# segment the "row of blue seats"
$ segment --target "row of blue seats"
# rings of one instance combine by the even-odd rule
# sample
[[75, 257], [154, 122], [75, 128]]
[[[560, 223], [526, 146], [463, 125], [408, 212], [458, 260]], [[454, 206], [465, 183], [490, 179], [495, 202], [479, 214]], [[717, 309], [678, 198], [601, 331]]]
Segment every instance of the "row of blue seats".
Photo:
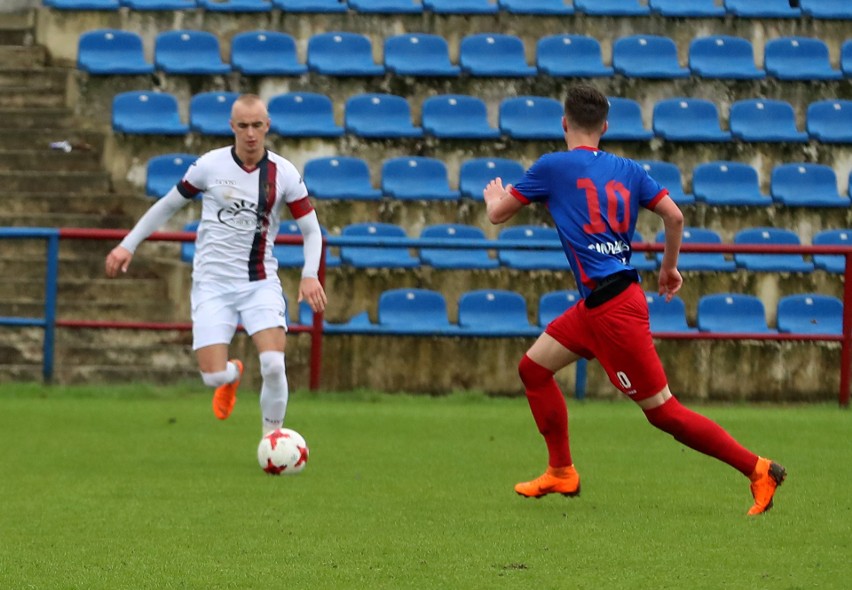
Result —
[[[424, 265], [439, 269], [492, 269], [502, 267], [524, 270], [569, 270], [556, 229], [544, 226], [521, 225], [502, 228], [495, 242], [488, 242], [482, 228], [463, 224], [437, 224], [424, 227], [419, 240], [428, 240], [428, 246], [416, 246], [417, 255], [412, 255], [409, 246], [377, 245], [379, 241], [407, 240], [407, 234], [401, 226], [388, 223], [368, 222], [348, 224], [341, 230], [340, 239], [358, 238], [360, 245], [336, 245], [335, 237], [328, 235], [329, 245], [339, 250], [339, 256], [329, 254], [326, 261], [330, 267], [344, 265], [360, 268], [415, 268]], [[679, 268], [686, 271], [732, 272], [740, 268], [755, 272], [771, 272], [810, 273], [817, 269], [839, 274], [844, 272], [845, 262], [843, 255], [817, 254], [810, 261], [800, 254], [735, 254], [731, 257], [721, 253], [680, 253]], [[733, 243], [737, 245], [780, 246], [802, 246], [798, 235], [787, 229], [768, 227], [742, 229], [735, 234]], [[852, 246], [852, 229], [834, 229], [821, 231], [813, 237], [812, 244], [818, 246]], [[277, 244], [273, 251], [281, 267], [301, 267], [304, 262], [302, 246]], [[682, 238], [685, 244], [723, 244], [720, 235], [709, 228], [686, 227]], [[634, 252], [630, 262], [640, 271], [657, 270], [663, 253]], [[301, 235], [295, 222], [281, 223], [280, 235]], [[191, 262], [194, 255], [194, 243], [183, 243], [181, 254], [182, 261]], [[520, 249], [520, 244], [547, 245], [549, 249]], [[477, 248], [461, 248], [458, 239], [482, 246]], [[185, 231], [197, 231], [196, 221], [186, 225]], [[655, 238], [656, 243], [664, 243], [664, 234], [660, 231]], [[637, 232], [634, 236], [634, 243], [644, 242], [643, 236]], [[494, 246], [496, 257], [490, 256], [488, 246]], [[369, 245], [375, 239], [377, 246]]]
[[553, 77], [610, 77], [617, 74], [630, 78], [672, 79], [693, 76], [728, 79], [763, 79], [768, 75], [781, 80], [836, 80], [852, 76], [852, 40], [846, 42], [841, 51], [839, 68], [833, 67], [826, 42], [818, 38], [796, 36], [771, 39], [765, 42], [763, 68], [756, 67], [752, 44], [744, 38], [725, 35], [702, 36], [693, 40], [689, 47], [689, 67], [680, 66], [676, 42], [670, 37], [658, 35], [633, 35], [615, 39], [612, 48], [612, 65], [604, 65], [600, 43], [591, 36], [567, 34], [545, 36], [536, 43], [536, 66], [528, 65], [523, 40], [512, 34], [483, 33], [468, 35], [460, 40], [457, 65], [451, 61], [448, 41], [437, 34], [409, 33], [388, 37], [384, 43], [383, 63], [375, 63], [371, 40], [363, 34], [347, 32], [317, 33], [308, 39], [305, 64], [299, 61], [294, 37], [275, 31], [254, 31], [236, 34], [231, 41], [230, 64], [222, 60], [219, 39], [210, 32], [194, 30], [160, 31], [155, 40], [153, 64], [146, 61], [141, 37], [134, 32], [103, 28], [81, 34], [78, 45], [78, 68], [91, 74], [143, 74], [158, 71], [170, 74], [227, 74], [233, 69], [247, 75], [300, 75], [309, 71], [330, 76], [378, 76], [387, 73], [410, 76], [455, 77], [461, 75], [499, 77], [527, 77], [541, 74]]
[[564, 16], [579, 13], [594, 16], [645, 16], [656, 14], [667, 17], [723, 17], [727, 15], [748, 18], [798, 18], [804, 15], [816, 19], [852, 19], [852, 8], [846, 0], [801, 0], [801, 6], [793, 6], [786, 0], [724, 0], [723, 4], [714, 0], [587, 0], [473, 0], [43, 0], [44, 5], [63, 10], [117, 10], [123, 6], [135, 10], [185, 10], [199, 8], [210, 11], [233, 12], [265, 12], [276, 8], [285, 12], [306, 13], [343, 13], [350, 10], [366, 14], [419, 14], [425, 12], [440, 14], [496, 14], [501, 11], [511, 14], [552, 15]]
[[[505, 290], [478, 290], [462, 294], [457, 303], [458, 323], [449, 322], [446, 300], [441, 292], [425, 289], [402, 288], [385, 291], [380, 295], [377, 308], [377, 323], [371, 322], [367, 312], [362, 312], [343, 324], [325, 323], [325, 331], [331, 333], [390, 333], [394, 334], [496, 337], [518, 336], [535, 337], [554, 319], [579, 301], [579, 292], [570, 290], [551, 292], [542, 295], [538, 304], [536, 324], [531, 324], [528, 317], [526, 300], [519, 293]], [[768, 334], [779, 333], [832, 335], [839, 336], [842, 331], [842, 302], [835, 297], [812, 293], [791, 295], [780, 298], [777, 308], [777, 328], [770, 328], [766, 320], [765, 307], [758, 297], [746, 294], [724, 293], [704, 295], [698, 301], [696, 327], [690, 326], [687, 321], [684, 302], [677, 296], [669, 302], [655, 293], [646, 291], [652, 333], [704, 332], [730, 334]], [[299, 323], [310, 325], [312, 318], [310, 308], [305, 305], [299, 309]]]
[[[497, 139], [504, 135], [519, 140], [560, 140], [563, 136], [561, 124], [563, 104], [554, 98], [535, 96], [508, 97], [499, 102], [498, 127], [490, 126], [485, 100], [470, 95], [446, 94], [426, 98], [421, 105], [420, 125], [415, 124], [409, 102], [402, 96], [383, 93], [364, 93], [348, 97], [344, 107], [344, 126], [337, 125], [332, 99], [327, 95], [313, 92], [289, 92], [271, 97], [268, 104], [272, 132], [285, 137], [341, 137], [344, 133], [367, 138], [415, 138], [425, 135], [443, 139]], [[731, 105], [727, 120], [729, 129], [723, 129], [718, 108], [714, 102], [706, 99], [678, 97], [661, 99], [654, 104], [652, 129], [645, 128], [640, 104], [634, 99], [610, 97], [609, 128], [603, 139], [611, 141], [648, 141], [655, 137], [675, 142], [728, 142], [732, 141], [802, 143], [812, 140], [824, 143], [852, 143], [852, 100], [832, 99], [815, 101], [807, 106], [806, 131], [798, 130], [795, 110], [791, 103], [781, 100], [757, 98], [737, 101]], [[193, 95], [189, 105], [189, 125], [182, 122], [177, 97], [165, 92], [129, 91], [114, 95], [112, 106], [112, 126], [115, 131], [127, 134], [151, 134], [182, 135], [191, 131], [209, 135], [230, 135], [230, 109], [239, 94], [234, 92], [206, 92]]]
[[[482, 189], [493, 179], [499, 177], [507, 184], [515, 184], [524, 175], [524, 167], [517, 161], [505, 158], [474, 158], [464, 161], [459, 170], [457, 189], [450, 185], [447, 167], [443, 161], [432, 157], [408, 156], [389, 158], [382, 163], [380, 189], [373, 186], [369, 167], [365, 160], [350, 156], [332, 156], [309, 159], [303, 167], [303, 178], [312, 196], [319, 199], [362, 200], [379, 200], [386, 197], [404, 200], [455, 200], [463, 197], [482, 201]], [[749, 206], [764, 207], [773, 204], [795, 207], [850, 207], [850, 198], [838, 192], [838, 178], [832, 167], [823, 164], [801, 163], [778, 164], [772, 171], [769, 195], [762, 194], [757, 170], [749, 164], [731, 161], [717, 161], [701, 164], [693, 169], [690, 193], [685, 192], [680, 170], [674, 163], [652, 160], [639, 161], [650, 175], [668, 189], [673, 199], [680, 205], [690, 205], [699, 202], [712, 206]], [[180, 179], [197, 157], [192, 154], [174, 153], [152, 157], [146, 165], [146, 193], [156, 198], [164, 196]], [[850, 173], [848, 195], [852, 198], [852, 173]]]

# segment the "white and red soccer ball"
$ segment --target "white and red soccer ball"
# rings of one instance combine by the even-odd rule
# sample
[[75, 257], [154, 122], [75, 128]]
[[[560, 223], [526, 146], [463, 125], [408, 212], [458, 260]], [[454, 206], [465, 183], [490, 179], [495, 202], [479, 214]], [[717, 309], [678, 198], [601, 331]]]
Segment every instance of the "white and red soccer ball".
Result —
[[299, 473], [305, 469], [309, 455], [309, 450], [305, 439], [297, 432], [291, 429], [280, 428], [272, 431], [263, 436], [259, 444], [257, 454], [260, 467], [266, 472], [273, 475], [290, 475]]

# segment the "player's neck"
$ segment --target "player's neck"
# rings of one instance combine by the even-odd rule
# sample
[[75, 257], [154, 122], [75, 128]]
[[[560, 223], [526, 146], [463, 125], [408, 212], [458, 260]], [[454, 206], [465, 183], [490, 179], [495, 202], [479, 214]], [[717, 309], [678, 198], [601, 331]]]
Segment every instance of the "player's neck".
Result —
[[266, 151], [265, 149], [259, 151], [255, 153], [241, 153], [240, 149], [236, 147], [235, 152], [237, 157], [244, 168], [251, 170], [257, 167], [258, 163], [262, 160], [265, 155]]
[[600, 141], [600, 135], [594, 134], [576, 133], [578, 134], [573, 134], [569, 137], [566, 137], [566, 143], [569, 150], [573, 150], [579, 147], [589, 147], [597, 149]]

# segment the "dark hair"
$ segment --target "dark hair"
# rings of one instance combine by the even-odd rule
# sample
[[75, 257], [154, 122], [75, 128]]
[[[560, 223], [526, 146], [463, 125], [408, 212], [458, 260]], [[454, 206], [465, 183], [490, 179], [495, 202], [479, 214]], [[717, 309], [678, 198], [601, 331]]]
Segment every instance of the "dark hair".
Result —
[[564, 105], [564, 113], [567, 120], [574, 126], [586, 131], [592, 132], [599, 131], [607, 119], [609, 108], [609, 103], [605, 95], [592, 86], [581, 84], [568, 89]]

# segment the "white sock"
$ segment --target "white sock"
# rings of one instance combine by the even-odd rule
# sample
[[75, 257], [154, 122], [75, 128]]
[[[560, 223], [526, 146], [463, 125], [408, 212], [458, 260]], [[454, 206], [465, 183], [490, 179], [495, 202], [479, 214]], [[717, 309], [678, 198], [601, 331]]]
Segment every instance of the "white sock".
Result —
[[276, 351], [261, 352], [259, 356], [263, 381], [260, 397], [260, 405], [262, 417], [262, 430], [264, 434], [282, 426], [286, 412], [289, 395], [285, 366], [285, 353]]

